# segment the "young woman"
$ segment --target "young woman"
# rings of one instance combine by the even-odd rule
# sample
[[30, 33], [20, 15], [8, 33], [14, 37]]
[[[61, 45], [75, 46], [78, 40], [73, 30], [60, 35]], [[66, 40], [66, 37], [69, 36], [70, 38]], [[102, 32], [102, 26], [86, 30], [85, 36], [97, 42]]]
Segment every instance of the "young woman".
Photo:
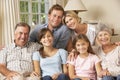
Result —
[[120, 80], [120, 46], [116, 46], [115, 44], [111, 43], [111, 37], [112, 33], [110, 28], [109, 27], [101, 26], [99, 30], [98, 29], [97, 40], [101, 46], [96, 49], [96, 53], [97, 52], [99, 57], [102, 59], [102, 63], [100, 64], [102, 64], [102, 68], [107, 71], [107, 72], [103, 74], [108, 75], [102, 79], [104, 80], [108, 79], [106, 80]]
[[69, 65], [69, 75], [71, 79], [76, 80], [97, 80], [97, 75], [100, 77], [102, 77], [101, 71], [102, 73], [102, 68], [100, 64], [101, 61], [100, 60], [98, 57], [99, 56], [96, 56], [92, 49], [89, 41], [87, 37], [85, 36], [87, 35], [81, 34], [77, 36], [76, 36], [74, 40], [73, 41], [73, 45], [78, 54], [77, 58], [74, 58], [70, 60], [72, 61], [68, 61]]
[[87, 36], [90, 41], [91, 45], [94, 45], [95, 43], [96, 31], [96, 27], [98, 26], [95, 25], [83, 23], [81, 23], [81, 19], [80, 18], [75, 12], [71, 11], [67, 11], [63, 19], [63, 23], [67, 25], [67, 27], [73, 31], [72, 36], [72, 38], [73, 40], [75, 35], [84, 34]]
[[68, 80], [67, 71], [67, 67], [66, 62], [68, 54], [66, 50], [62, 49], [57, 49], [52, 46], [53, 44], [53, 39], [54, 39], [51, 31], [47, 28], [43, 28], [43, 30], [42, 28], [39, 34], [39, 40], [42, 45], [43, 45], [43, 49], [42, 47], [38, 52], [33, 53], [33, 58], [34, 70], [35, 70], [32, 75], [33, 76], [38, 75], [42, 76], [42, 80]]

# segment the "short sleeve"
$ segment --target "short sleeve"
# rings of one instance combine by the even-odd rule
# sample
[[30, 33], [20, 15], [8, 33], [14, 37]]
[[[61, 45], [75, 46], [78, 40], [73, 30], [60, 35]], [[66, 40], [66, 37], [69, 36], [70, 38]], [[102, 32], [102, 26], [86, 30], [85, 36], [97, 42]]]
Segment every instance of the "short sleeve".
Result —
[[95, 63], [96, 64], [102, 60], [96, 55], [94, 55], [94, 59]]
[[66, 64], [67, 62], [68, 52], [67, 51], [63, 49], [59, 49], [59, 54], [61, 58], [62, 62], [62, 64]]
[[0, 64], [4, 64], [2, 63], [6, 64], [7, 53], [6, 49], [4, 49], [0, 51]]
[[32, 59], [35, 60], [40, 61], [40, 53], [37, 51], [38, 52], [34, 52], [33, 55]]
[[69, 61], [71, 60], [67, 61], [68, 64], [75, 65], [75, 59], [73, 60]]
[[120, 46], [118, 46], [118, 65], [120, 65]]

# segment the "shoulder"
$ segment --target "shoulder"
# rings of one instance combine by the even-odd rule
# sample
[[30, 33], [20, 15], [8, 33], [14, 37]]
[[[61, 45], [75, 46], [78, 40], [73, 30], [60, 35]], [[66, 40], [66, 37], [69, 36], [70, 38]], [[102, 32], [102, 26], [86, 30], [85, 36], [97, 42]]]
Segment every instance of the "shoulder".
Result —
[[1, 50], [11, 50], [15, 48], [15, 43], [12, 43], [7, 45]]
[[38, 28], [42, 28], [48, 25], [47, 23], [43, 24], [40, 24], [36, 25], [37, 30]]
[[120, 46], [115, 47], [119, 49], [120, 49]]
[[36, 42], [30, 42], [30, 40], [27, 44], [27, 47], [33, 49], [39, 50], [42, 46], [42, 45]]
[[32, 60], [36, 60], [40, 61], [41, 56], [39, 52], [40, 51], [36, 51], [35, 53], [34, 51], [32, 58], [34, 59]]
[[67, 52], [67, 50], [61, 48], [57, 50], [59, 50], [59, 52]]
[[90, 54], [91, 58], [90, 56], [90, 60], [96, 63], [100, 62], [101, 61], [100, 57], [94, 54]]
[[[114, 49], [114, 52], [116, 52], [116, 53], [118, 52], [120, 54], [120, 46], [116, 46], [116, 48]], [[116, 52], [116, 51], [118, 51]]]
[[61, 26], [59, 28], [63, 31], [70, 31], [70, 29], [65, 25], [61, 24]]
[[96, 30], [96, 24], [86, 24], [88, 25], [88, 29], [94, 31]]
[[27, 45], [30, 46], [39, 46], [37, 47], [41, 46], [42, 46], [42, 45], [36, 42], [32, 42], [28, 41]]
[[1, 54], [5, 53], [6, 55], [6, 53], [15, 49], [15, 43], [10, 43], [12, 44], [7, 45], [3, 48], [2, 49], [1, 51], [0, 49], [0, 54], [3, 53]]
[[90, 55], [89, 56], [94, 59], [99, 59], [98, 55], [89, 53]]
[[58, 49], [58, 51], [61, 55], [68, 54], [68, 52], [64, 49]]
[[33, 51], [33, 56], [36, 56], [34, 55], [39, 56], [40, 56], [40, 55], [39, 51], [35, 51], [34, 53]]
[[36, 25], [33, 31], [38, 31], [43, 28], [47, 27], [48, 24], [39, 24], [37, 25]]

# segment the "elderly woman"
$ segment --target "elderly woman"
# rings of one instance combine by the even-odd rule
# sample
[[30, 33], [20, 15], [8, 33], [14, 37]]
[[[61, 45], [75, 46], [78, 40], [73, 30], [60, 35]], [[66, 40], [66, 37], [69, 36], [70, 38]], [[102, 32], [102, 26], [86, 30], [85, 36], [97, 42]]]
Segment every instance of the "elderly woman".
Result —
[[106, 75], [106, 77], [102, 77], [104, 78], [101, 80], [120, 80], [120, 46], [117, 46], [111, 42], [111, 33], [112, 35], [111, 30], [110, 28], [106, 26], [100, 25], [99, 30], [98, 28], [98, 32], [96, 38], [99, 43], [101, 46], [98, 47], [98, 49], [96, 49], [96, 53], [98, 53], [98, 55], [102, 60], [101, 64], [103, 69], [105, 70], [104, 75]]

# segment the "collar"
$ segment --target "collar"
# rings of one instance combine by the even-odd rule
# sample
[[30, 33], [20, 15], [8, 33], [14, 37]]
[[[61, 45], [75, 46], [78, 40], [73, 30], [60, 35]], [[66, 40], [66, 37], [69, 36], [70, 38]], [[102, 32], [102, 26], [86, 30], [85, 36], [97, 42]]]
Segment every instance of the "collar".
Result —
[[[58, 30], [62, 25], [62, 22], [61, 24], [54, 28], [53, 28], [52, 32], [54, 32]], [[44, 27], [48, 28], [48, 24]]]
[[28, 42], [22, 47], [21, 47], [17, 45], [16, 46], [15, 40], [13, 44], [12, 43], [12, 48], [23, 48], [28, 46]]

